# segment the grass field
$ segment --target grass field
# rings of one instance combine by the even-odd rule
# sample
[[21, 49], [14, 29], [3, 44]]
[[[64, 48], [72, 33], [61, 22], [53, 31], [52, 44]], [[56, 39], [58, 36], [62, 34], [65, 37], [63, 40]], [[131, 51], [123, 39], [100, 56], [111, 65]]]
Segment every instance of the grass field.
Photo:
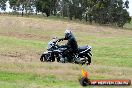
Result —
[[[43, 63], [39, 61], [40, 56], [43, 51], [46, 50], [48, 41], [55, 36], [59, 37], [63, 37], [65, 28], [70, 27], [72, 28], [72, 30], [76, 37], [79, 45], [87, 45], [87, 44], [92, 46], [92, 54], [93, 52], [92, 64], [89, 66], [84, 66], [85, 69], [89, 71], [90, 77], [92, 79], [132, 79], [132, 30], [109, 28], [110, 27], [95, 26], [77, 23], [69, 21], [56, 20], [41, 18], [34, 18], [18, 17], [0, 16], [0, 88], [82, 88], [79, 83], [78, 79], [81, 75], [81, 66], [73, 64], [63, 64], [55, 62], [53, 63]], [[132, 86], [129, 86], [125, 88], [131, 88]], [[114, 88], [111, 86], [107, 88]], [[89, 87], [93, 88], [93, 86]]]

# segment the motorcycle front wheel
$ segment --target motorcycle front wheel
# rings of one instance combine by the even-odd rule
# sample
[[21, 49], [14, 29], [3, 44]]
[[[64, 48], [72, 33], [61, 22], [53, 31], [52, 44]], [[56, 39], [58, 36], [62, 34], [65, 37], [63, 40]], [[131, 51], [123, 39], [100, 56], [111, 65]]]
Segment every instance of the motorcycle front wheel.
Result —
[[40, 61], [43, 62], [47, 62], [48, 60], [46, 54], [42, 54], [40, 58]]

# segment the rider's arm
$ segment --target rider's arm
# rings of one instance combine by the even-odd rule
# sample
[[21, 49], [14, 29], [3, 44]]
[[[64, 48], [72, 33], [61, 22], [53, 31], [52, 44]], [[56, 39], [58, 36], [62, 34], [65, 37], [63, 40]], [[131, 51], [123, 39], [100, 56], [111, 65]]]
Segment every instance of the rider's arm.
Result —
[[60, 38], [59, 41], [68, 40], [65, 38]]

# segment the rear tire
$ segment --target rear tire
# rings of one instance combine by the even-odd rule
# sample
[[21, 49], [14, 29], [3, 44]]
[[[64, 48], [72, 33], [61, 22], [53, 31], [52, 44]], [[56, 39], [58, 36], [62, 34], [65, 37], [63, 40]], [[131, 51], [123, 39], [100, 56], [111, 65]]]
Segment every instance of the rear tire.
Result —
[[86, 62], [87, 65], [90, 65], [91, 61], [91, 57], [87, 54], [86, 56], [88, 60]]

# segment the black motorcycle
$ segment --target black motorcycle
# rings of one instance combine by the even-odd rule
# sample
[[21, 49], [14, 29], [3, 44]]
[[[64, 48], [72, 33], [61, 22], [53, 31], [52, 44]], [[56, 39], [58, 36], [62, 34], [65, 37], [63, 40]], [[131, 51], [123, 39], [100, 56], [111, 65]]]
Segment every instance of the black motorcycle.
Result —
[[69, 53], [67, 52], [66, 56], [64, 58], [62, 57], [65, 52], [68, 48], [66, 46], [62, 45], [60, 46], [58, 45], [59, 39], [56, 39], [58, 38], [52, 40], [48, 43], [48, 47], [47, 51], [42, 54], [40, 58], [40, 61], [45, 62], [55, 62], [53, 61], [57, 60], [57, 62], [66, 63], [70, 63], [83, 64], [81, 65], [85, 64], [90, 65], [91, 61], [91, 55], [92, 57], [91, 48], [93, 47], [89, 46], [82, 46], [78, 48], [78, 53], [75, 54], [70, 52]]

